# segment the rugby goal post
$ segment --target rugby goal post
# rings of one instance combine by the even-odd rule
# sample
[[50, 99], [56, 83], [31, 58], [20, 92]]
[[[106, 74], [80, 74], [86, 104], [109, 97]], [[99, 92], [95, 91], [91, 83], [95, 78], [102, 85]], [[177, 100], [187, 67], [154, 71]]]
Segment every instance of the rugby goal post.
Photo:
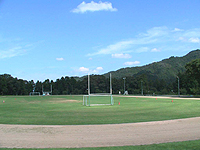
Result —
[[87, 106], [91, 106], [106, 105], [114, 105], [114, 100], [112, 94], [112, 86], [111, 73], [110, 76], [110, 93], [95, 93], [91, 94], [90, 91], [90, 77], [88, 73], [88, 95], [83, 95], [83, 105]]
[[50, 86], [51, 90], [50, 88], [51, 91], [44, 91], [43, 86], [42, 84], [42, 94], [43, 96], [47, 96], [52, 95], [52, 85]]

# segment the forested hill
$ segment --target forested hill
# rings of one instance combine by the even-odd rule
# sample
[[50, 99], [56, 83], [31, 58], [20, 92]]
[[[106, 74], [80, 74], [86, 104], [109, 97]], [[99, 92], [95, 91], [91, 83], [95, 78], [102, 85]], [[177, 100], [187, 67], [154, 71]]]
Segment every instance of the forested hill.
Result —
[[104, 74], [107, 77], [109, 77], [109, 74], [112, 73], [112, 78], [120, 78], [133, 76], [137, 78], [138, 77], [145, 74], [149, 79], [155, 79], [168, 81], [172, 80], [172, 81], [176, 79], [177, 74], [180, 73], [184, 72], [186, 70], [185, 67], [186, 64], [195, 59], [196, 59], [200, 58], [200, 50], [198, 49], [188, 53], [188, 54], [182, 57], [175, 57], [173, 56], [167, 59], [165, 59], [159, 62], [154, 62], [154, 63], [139, 67], [132, 67], [124, 68]]
[[[142, 95], [148, 94], [174, 94], [178, 93], [177, 86], [177, 80], [176, 76], [178, 75], [180, 80], [180, 94], [196, 95], [200, 95], [200, 86], [199, 73], [198, 69], [200, 66], [200, 50], [195, 50], [182, 57], [170, 57], [169, 59], [165, 59], [159, 62], [156, 62], [145, 66], [139, 67], [126, 68], [111, 72], [112, 74], [112, 88], [113, 94], [117, 94], [121, 91], [124, 92], [124, 82], [122, 78], [126, 76], [126, 90], [131, 94], [141, 94], [141, 87], [142, 89]], [[38, 81], [35, 84], [33, 80], [29, 81], [21, 79], [15, 78], [8, 74], [0, 75], [0, 95], [27, 95], [34, 90], [34, 92], [38, 92], [43, 95], [43, 91], [50, 91], [50, 87], [53, 87], [52, 95], [79, 94], [87, 94], [87, 88], [88, 82], [87, 75], [81, 78], [77, 77], [67, 77], [69, 76], [62, 77], [54, 82], [53, 80], [47, 79], [44, 82]], [[104, 76], [109, 77], [109, 73], [102, 75], [91, 75], [91, 93], [107, 93], [110, 91], [109, 86], [109, 79]], [[188, 62], [187, 71], [189, 70], [189, 75], [186, 71], [185, 67]], [[191, 61], [195, 59], [199, 60]]]

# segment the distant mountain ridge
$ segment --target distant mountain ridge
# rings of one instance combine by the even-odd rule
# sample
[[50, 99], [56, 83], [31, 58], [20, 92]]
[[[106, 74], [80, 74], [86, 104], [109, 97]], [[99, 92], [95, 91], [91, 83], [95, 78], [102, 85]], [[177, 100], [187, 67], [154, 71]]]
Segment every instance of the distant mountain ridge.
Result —
[[165, 59], [161, 61], [152, 63], [144, 66], [138, 67], [129, 67], [120, 69], [116, 71], [112, 71], [105, 74], [104, 75], [104, 76], [109, 77], [109, 74], [112, 73], [112, 78], [121, 78], [125, 77], [132, 76], [136, 77], [141, 75], [144, 74], [149, 78], [154, 79], [169, 81], [171, 80], [175, 80], [178, 73], [181, 73], [185, 71], [185, 65], [191, 61], [195, 59], [196, 59], [200, 58], [200, 50], [198, 49], [190, 52], [186, 55], [182, 57], [175, 57], [173, 56], [167, 59]]

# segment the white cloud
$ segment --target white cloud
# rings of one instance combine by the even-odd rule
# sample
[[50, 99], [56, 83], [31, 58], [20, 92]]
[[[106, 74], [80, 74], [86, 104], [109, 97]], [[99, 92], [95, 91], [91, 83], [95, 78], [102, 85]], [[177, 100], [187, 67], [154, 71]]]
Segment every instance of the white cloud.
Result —
[[185, 41], [187, 40], [183, 37], [179, 37], [178, 40], [179, 41]]
[[56, 58], [57, 61], [63, 61], [65, 59], [63, 58]]
[[148, 45], [156, 43], [163, 42], [162, 40], [169, 39], [169, 35], [170, 31], [167, 27], [155, 27], [150, 29], [145, 33], [142, 33], [137, 36], [137, 37], [133, 39], [120, 41], [114, 44], [110, 45], [109, 45], [105, 48], [103, 48], [94, 53], [87, 54], [87, 56], [99, 55], [106, 54], [124, 53], [131, 52], [138, 52], [136, 53], [146, 52], [150, 50], [150, 48], [145, 45]]
[[200, 39], [198, 38], [191, 38], [190, 37], [189, 42], [194, 43], [200, 43]]
[[121, 41], [115, 44], [107, 46], [106, 48], [101, 49], [97, 52], [90, 54], [87, 55], [90, 56], [102, 54], [112, 54], [114, 53], [123, 51], [130, 47], [133, 43], [133, 42], [132, 40], [128, 40], [126, 41]]
[[156, 48], [154, 48], [150, 51], [153, 52], [160, 52], [160, 50]]
[[99, 71], [103, 70], [103, 67], [97, 67], [96, 70], [100, 70]]
[[135, 61], [133, 62], [125, 62], [124, 65], [129, 66], [141, 64], [140, 63], [139, 61]]
[[91, 69], [83, 67], [80, 67], [78, 70], [78, 72], [88, 73], [92, 74], [96, 74], [101, 72], [103, 69], [103, 67], [98, 67], [95, 69]]
[[112, 54], [112, 58], [123, 58], [127, 59], [133, 57], [129, 54], [125, 54], [122, 53], [118, 54]]
[[155, 52], [159, 52], [160, 50], [159, 49], [155, 49], [155, 47], [161, 47], [163, 52], [164, 51], [181, 51], [179, 50], [185, 51], [189, 49], [187, 48], [193, 49], [198, 48], [196, 44], [200, 44], [200, 28], [185, 30], [177, 28], [173, 29], [170, 29], [166, 27], [155, 27], [148, 30], [144, 33], [141, 33], [131, 39], [123, 40], [107, 46], [103, 48], [100, 48], [95, 52], [87, 54], [87, 56], [102, 55], [104, 55], [111, 54], [113, 58], [115, 58], [126, 57], [122, 54], [130, 53], [129, 54], [134, 53]]
[[100, 73], [103, 69], [103, 67], [98, 67], [95, 69], [90, 71], [90, 72], [95, 74]]
[[20, 38], [12, 38], [2, 37], [0, 34], [0, 59], [9, 58], [25, 55], [27, 52], [35, 47], [35, 44], [33, 43], [28, 43], [24, 41]]
[[112, 7], [112, 3], [108, 2], [103, 2], [99, 1], [99, 3], [97, 3], [93, 1], [92, 1], [89, 3], [87, 3], [83, 1], [82, 3], [77, 6], [77, 8], [73, 9], [72, 12], [75, 13], [84, 13], [88, 11], [94, 12], [97, 11], [117, 11], [117, 9]]
[[146, 31], [148, 32], [144, 33], [143, 33], [139, 35], [145, 36], [149, 38], [157, 37], [164, 36], [168, 35], [169, 31], [170, 31], [167, 27], [163, 26], [159, 27], [154, 27]]
[[89, 68], [81, 67], [79, 69], [80, 72], [89, 72]]
[[184, 30], [178, 28], [174, 28], [173, 32], [177, 32], [182, 31]]
[[26, 50], [21, 47], [22, 46], [18, 46], [16, 47], [15, 47], [5, 51], [0, 51], [0, 59], [7, 58], [11, 58], [17, 56], [22, 55], [26, 53]]
[[199, 37], [200, 35], [200, 28], [196, 28], [194, 29], [190, 29], [185, 31], [183, 34], [184, 37], [188, 37], [192, 38], [193, 37]]

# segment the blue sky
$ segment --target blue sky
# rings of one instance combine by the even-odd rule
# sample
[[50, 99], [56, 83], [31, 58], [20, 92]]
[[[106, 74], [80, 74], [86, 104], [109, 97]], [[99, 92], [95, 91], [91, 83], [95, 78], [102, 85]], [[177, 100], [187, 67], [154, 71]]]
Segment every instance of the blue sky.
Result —
[[6, 73], [18, 78], [27, 80], [42, 81], [46, 79], [55, 80], [64, 76], [82, 76], [88, 74], [101, 74], [127, 67], [141, 66], [173, 56], [182, 56], [193, 50], [200, 48], [200, 0], [169, 0], [165, 1], [161, 0], [110, 0], [106, 1], [86, 0], [16, 0], [0, 0], [0, 58], [1, 70], [0, 74]]

